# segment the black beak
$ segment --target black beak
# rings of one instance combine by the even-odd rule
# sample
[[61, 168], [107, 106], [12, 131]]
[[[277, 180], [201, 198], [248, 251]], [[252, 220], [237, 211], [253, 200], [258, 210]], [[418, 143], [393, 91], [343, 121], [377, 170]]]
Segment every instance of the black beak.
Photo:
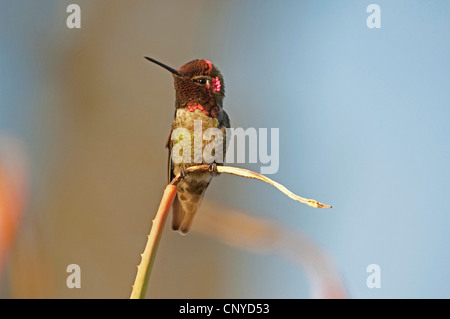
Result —
[[154, 59], [149, 57], [146, 57], [144, 58], [164, 68], [174, 74], [181, 77], [185, 77], [176, 70]]

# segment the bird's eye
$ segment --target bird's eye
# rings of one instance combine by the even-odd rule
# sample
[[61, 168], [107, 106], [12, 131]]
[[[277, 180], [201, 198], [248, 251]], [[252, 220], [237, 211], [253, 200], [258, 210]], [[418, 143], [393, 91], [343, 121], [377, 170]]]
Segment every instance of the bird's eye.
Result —
[[195, 80], [194, 81], [196, 82], [203, 85], [207, 84], [207, 80], [204, 78], [200, 78]]

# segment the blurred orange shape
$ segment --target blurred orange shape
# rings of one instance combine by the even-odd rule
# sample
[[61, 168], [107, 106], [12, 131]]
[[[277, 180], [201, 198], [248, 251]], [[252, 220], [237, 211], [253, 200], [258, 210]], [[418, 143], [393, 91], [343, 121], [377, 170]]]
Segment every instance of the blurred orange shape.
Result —
[[16, 140], [0, 136], [0, 277], [3, 271], [4, 262], [13, 242], [22, 216], [24, 200], [24, 158]]
[[323, 299], [338, 299], [347, 298], [347, 291], [331, 257], [328, 253], [304, 234], [299, 231], [280, 224], [272, 220], [257, 217], [210, 200], [205, 200], [202, 205], [202, 210], [197, 219], [193, 230], [199, 233], [213, 237], [231, 246], [256, 253], [277, 254], [303, 268], [307, 275], [311, 286], [311, 297]]

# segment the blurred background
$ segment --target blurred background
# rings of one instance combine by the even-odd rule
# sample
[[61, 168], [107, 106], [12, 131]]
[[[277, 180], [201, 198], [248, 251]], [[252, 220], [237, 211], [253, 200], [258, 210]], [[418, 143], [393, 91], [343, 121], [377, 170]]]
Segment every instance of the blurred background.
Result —
[[[199, 1], [113, 1], [0, 0], [0, 298], [128, 298], [150, 227], [167, 180], [165, 143], [174, 114], [173, 78], [167, 72], [143, 59], [147, 54], [176, 68], [195, 58], [208, 58], [224, 73], [227, 96], [224, 105], [234, 127], [280, 128], [280, 166], [277, 174], [269, 176], [300, 195], [333, 205], [331, 210], [314, 209], [294, 202], [264, 183], [222, 175], [212, 181], [192, 232], [183, 237], [166, 226], [149, 286], [148, 298], [450, 298], [449, 214], [450, 60], [450, 3], [446, 1]], [[73, 2], [81, 6], [81, 29], [66, 28], [67, 6]], [[381, 7], [381, 29], [368, 29], [366, 7], [373, 2]], [[69, 289], [66, 285], [68, 264], [81, 266], [81, 289]], [[368, 288], [366, 267], [377, 263], [381, 270], [381, 288]], [[259, 172], [258, 164], [241, 165]]]

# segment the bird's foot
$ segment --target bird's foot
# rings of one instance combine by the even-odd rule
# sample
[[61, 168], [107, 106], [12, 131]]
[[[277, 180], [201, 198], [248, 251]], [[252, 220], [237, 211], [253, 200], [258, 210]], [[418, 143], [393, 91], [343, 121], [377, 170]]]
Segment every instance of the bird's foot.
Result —
[[217, 164], [214, 162], [209, 165], [209, 171], [213, 173], [212, 174], [213, 176], [217, 176], [220, 175], [219, 170], [218, 172]]
[[185, 165], [181, 165], [179, 168], [179, 172], [181, 179], [184, 179], [188, 173], [187, 169]]

